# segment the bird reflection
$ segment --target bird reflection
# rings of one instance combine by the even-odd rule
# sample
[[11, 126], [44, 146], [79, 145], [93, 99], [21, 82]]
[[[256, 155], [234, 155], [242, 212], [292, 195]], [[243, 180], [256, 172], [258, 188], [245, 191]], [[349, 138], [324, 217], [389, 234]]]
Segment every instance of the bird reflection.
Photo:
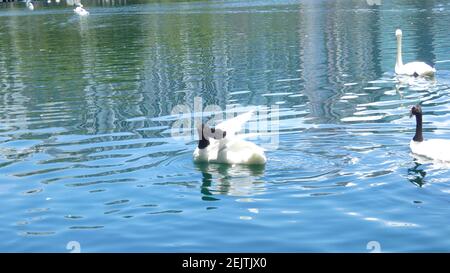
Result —
[[[428, 92], [426, 93], [434, 92], [437, 82], [435, 78], [417, 78], [406, 76], [397, 75], [395, 79], [396, 79], [395, 89], [397, 94], [402, 101], [405, 97], [407, 97], [410, 92]], [[403, 106], [403, 103], [400, 104]]]
[[436, 78], [434, 77], [414, 77], [402, 75], [396, 75], [396, 80], [398, 85], [401, 87], [405, 88], [409, 86], [410, 87], [420, 90], [426, 90], [435, 86], [437, 82]]
[[234, 165], [218, 164], [196, 163], [195, 165], [196, 169], [202, 173], [202, 184], [201, 186], [202, 200], [209, 201], [214, 201], [219, 200], [216, 195], [246, 196], [250, 196], [264, 191], [264, 182], [259, 178], [264, 175], [265, 165]]
[[414, 162], [414, 167], [408, 169], [408, 180], [415, 185], [421, 187], [425, 184], [425, 177], [427, 173], [422, 169], [421, 168], [422, 164], [418, 163], [419, 162]]

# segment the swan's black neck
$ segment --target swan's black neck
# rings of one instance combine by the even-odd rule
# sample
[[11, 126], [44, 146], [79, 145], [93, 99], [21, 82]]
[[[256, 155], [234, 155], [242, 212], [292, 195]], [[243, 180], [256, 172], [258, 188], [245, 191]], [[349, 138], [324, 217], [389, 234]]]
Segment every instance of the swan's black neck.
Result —
[[204, 126], [202, 123], [202, 126], [200, 130], [199, 131], [199, 135], [201, 138], [198, 143], [198, 147], [199, 149], [203, 149], [209, 146], [210, 144], [210, 143], [209, 139], [205, 137], [204, 132]]
[[416, 119], [416, 132], [414, 137], [413, 140], [417, 142], [421, 142], [423, 141], [423, 137], [422, 120], [422, 113], [419, 113], [415, 115]]
[[201, 141], [200, 139], [198, 143], [198, 148], [201, 149], [203, 149], [209, 146], [210, 145], [210, 141], [202, 137]]

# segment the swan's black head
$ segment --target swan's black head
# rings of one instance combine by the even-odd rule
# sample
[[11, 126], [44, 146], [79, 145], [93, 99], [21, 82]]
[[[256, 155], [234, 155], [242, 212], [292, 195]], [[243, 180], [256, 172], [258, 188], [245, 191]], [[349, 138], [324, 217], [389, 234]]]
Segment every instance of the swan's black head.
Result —
[[410, 117], [414, 116], [412, 115], [417, 116], [421, 116], [422, 114], [422, 110], [420, 105], [415, 105], [417, 106], [413, 106], [411, 109], [410, 113]]
[[199, 140], [198, 147], [199, 149], [203, 149], [209, 146], [210, 144], [209, 138], [218, 139], [222, 139], [226, 137], [226, 131], [219, 129], [212, 128], [205, 124], [200, 124], [202, 125], [198, 127]]

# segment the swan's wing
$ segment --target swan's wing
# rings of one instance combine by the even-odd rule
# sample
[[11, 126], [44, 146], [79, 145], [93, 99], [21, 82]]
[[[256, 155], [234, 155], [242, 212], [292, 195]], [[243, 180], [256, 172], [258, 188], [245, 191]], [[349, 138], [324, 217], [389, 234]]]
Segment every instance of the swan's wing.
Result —
[[448, 161], [450, 162], [450, 140], [446, 139], [433, 139], [429, 140], [426, 140], [422, 142], [417, 142], [411, 141], [410, 146], [413, 153], [435, 160]]
[[403, 74], [412, 75], [414, 75], [416, 73], [421, 76], [434, 74], [436, 70], [434, 68], [427, 64], [423, 62], [412, 62], [405, 64], [402, 68]]
[[264, 154], [264, 149], [251, 142], [239, 139], [234, 139], [228, 142], [224, 149], [219, 151], [218, 159], [220, 157], [222, 161], [235, 164], [263, 164], [266, 162], [266, 158]]
[[243, 129], [245, 123], [249, 121], [254, 113], [254, 109], [243, 114], [237, 116], [233, 118], [229, 119], [226, 120], [217, 125], [216, 128], [226, 131], [228, 137], [234, 135]]
[[[279, 141], [276, 139], [269, 139], [272, 138], [278, 138], [279, 136], [279, 132], [255, 132], [257, 133], [252, 133], [238, 134], [234, 136], [233, 140], [240, 140], [247, 141], [251, 141], [251, 139], [260, 138], [266, 139], [265, 140], [267, 145], [271, 145], [271, 143], [267, 143], [267, 141]], [[267, 151], [267, 149], [260, 146], [257, 146], [263, 151]], [[226, 139], [227, 138], [223, 139], [226, 140]]]

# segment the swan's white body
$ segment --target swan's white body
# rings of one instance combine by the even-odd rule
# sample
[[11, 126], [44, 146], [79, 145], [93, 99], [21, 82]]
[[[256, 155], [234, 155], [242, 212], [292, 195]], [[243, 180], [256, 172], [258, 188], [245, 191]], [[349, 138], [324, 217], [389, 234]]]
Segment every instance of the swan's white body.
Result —
[[433, 76], [435, 72], [435, 69], [423, 62], [411, 62], [403, 65], [399, 64], [401, 65], [396, 64], [395, 69], [395, 73], [400, 75], [417, 76]]
[[74, 11], [75, 13], [81, 16], [85, 16], [89, 15], [89, 12], [88, 11], [84, 9], [82, 5], [78, 6], [74, 9]]
[[423, 62], [412, 62], [403, 64], [402, 57], [402, 31], [399, 29], [396, 30], [397, 44], [397, 56], [395, 68], [395, 73], [399, 75], [418, 76], [433, 76], [436, 71], [433, 67]]
[[261, 165], [266, 163], [266, 158], [264, 153], [264, 149], [251, 142], [245, 140], [235, 134], [240, 131], [245, 123], [251, 118], [253, 111], [251, 111], [225, 121], [216, 126], [216, 129], [220, 129], [226, 132], [226, 137], [218, 140], [211, 138], [209, 139], [210, 143], [207, 147], [202, 149], [196, 148], [193, 154], [193, 158], [194, 162], [199, 163], [205, 162], [212, 163], [233, 164], [256, 165]]
[[415, 154], [431, 159], [446, 162], [450, 162], [450, 140], [444, 139], [431, 139], [429, 140], [425, 140], [421, 142], [416, 142], [418, 141], [411, 140], [410, 145], [411, 151]]
[[235, 139], [229, 140], [226, 138], [222, 140], [210, 140], [211, 144], [207, 147], [203, 149], [196, 148], [193, 155], [194, 162], [199, 163], [206, 162], [210, 163], [233, 164], [256, 165], [261, 165], [266, 163], [266, 158], [264, 154], [264, 149], [251, 142], [239, 138]]
[[29, 1], [26, 2], [26, 7], [30, 10], [34, 10], [34, 6], [33, 3], [32, 3]]

